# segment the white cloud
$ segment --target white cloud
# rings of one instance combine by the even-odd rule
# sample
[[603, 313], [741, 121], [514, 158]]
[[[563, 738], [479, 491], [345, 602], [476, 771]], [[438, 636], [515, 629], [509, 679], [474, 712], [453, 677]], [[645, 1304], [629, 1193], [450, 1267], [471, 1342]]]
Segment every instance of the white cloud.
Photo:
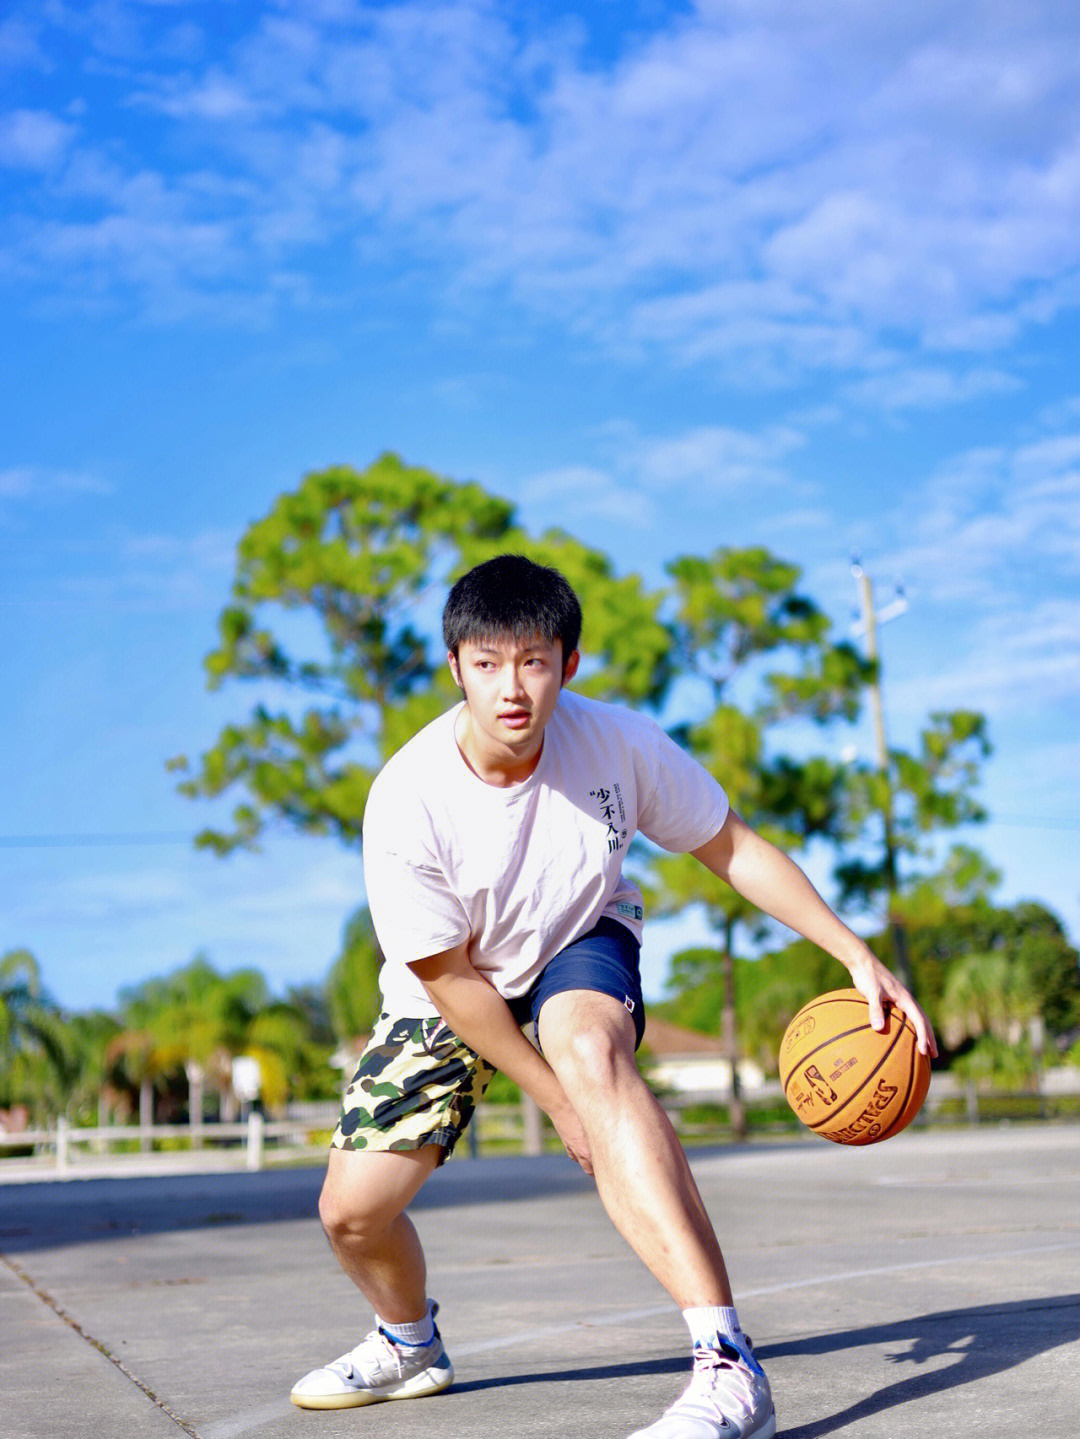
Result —
[[818, 525], [821, 516], [801, 505], [806, 487], [796, 481], [787, 463], [805, 442], [802, 432], [791, 425], [776, 424], [755, 432], [719, 425], [701, 425], [668, 435], [644, 435], [630, 422], [609, 422], [595, 433], [601, 463], [564, 466], [529, 476], [518, 495], [531, 512], [525, 517], [531, 522], [539, 513], [541, 524], [579, 525], [595, 519], [614, 522], [644, 532], [655, 529], [672, 506], [687, 500], [696, 507], [716, 496], [740, 496], [767, 486], [783, 492], [784, 512], [772, 515], [771, 523], [798, 527]]
[[49, 503], [75, 495], [108, 495], [112, 488], [102, 480], [88, 473], [33, 466], [16, 466], [0, 472], [0, 501], [13, 500]]
[[[937, 408], [964, 403], [990, 395], [1011, 393], [1023, 388], [1021, 380], [1007, 371], [989, 367], [977, 367], [965, 370], [951, 369], [944, 366], [897, 365], [843, 388], [849, 398], [888, 411]], [[969, 328], [966, 335], [969, 340], [973, 337]]]
[[46, 170], [55, 165], [66, 153], [76, 133], [74, 126], [46, 112], [21, 109], [0, 116], [0, 166], [31, 171]]
[[78, 876], [37, 896], [37, 906], [28, 905], [20, 916], [25, 922], [35, 923], [47, 918], [70, 924], [115, 925], [163, 913], [178, 914], [191, 900], [190, 886], [182, 870], [175, 870], [165, 866], [146, 867], [140, 864], [130, 869], [99, 869]]
[[[448, 304], [465, 289], [507, 288], [530, 310], [555, 315], [613, 349], [658, 346], [685, 362], [717, 361], [729, 378], [781, 384], [814, 369], [877, 370], [884, 335], [899, 331], [947, 351], [997, 353], [1034, 322], [1033, 287], [1051, 309], [1064, 303], [1059, 280], [1074, 267], [1080, 146], [1075, 108], [1068, 101], [1077, 20], [1053, 1], [972, 7], [955, 0], [925, 9], [787, 0], [699, 5], [644, 34], [627, 32], [618, 58], [599, 65], [572, 23], [550, 28], [481, 0], [435, 5], [312, 5], [255, 11], [246, 34], [201, 66], [198, 36], [188, 34], [179, 71], [175, 30], [151, 27], [146, 9], [118, 4], [66, 22], [112, 68], [116, 117], [135, 104], [167, 122], [163, 143], [124, 124], [97, 133], [125, 180], [97, 218], [78, 217], [57, 189], [52, 213], [31, 221], [19, 257], [100, 289], [138, 291], [168, 315], [163, 291], [260, 290], [275, 304], [270, 276], [307, 245], [353, 245], [362, 259], [350, 282], [358, 295], [372, 282], [362, 268], [370, 256], [419, 257]], [[1006, 366], [986, 364], [951, 374], [942, 362], [867, 388], [864, 400], [922, 406], [1001, 391], [1010, 381]], [[214, 156], [219, 190], [192, 176], [167, 172], [171, 156], [198, 152], [203, 173]], [[42, 130], [24, 140], [25, 154], [62, 154], [67, 132]]]
[[988, 612], [972, 624], [965, 635], [963, 648], [946, 668], [889, 683], [889, 703], [898, 713], [923, 715], [935, 709], [970, 708], [996, 716], [1029, 712], [1035, 696], [1040, 707], [1080, 699], [1080, 600], [1054, 599], [1020, 608]]
[[[913, 605], [904, 625], [905, 637], [888, 640], [890, 653], [907, 652], [899, 674], [889, 669], [889, 705], [899, 716], [917, 717], [936, 707], [974, 707], [992, 715], [992, 727], [1003, 715], [1023, 715], [1080, 701], [1080, 437], [1073, 431], [1046, 433], [1023, 444], [970, 449], [944, 464], [891, 515], [882, 516], [877, 528], [878, 549], [870, 561], [877, 575], [903, 579]], [[879, 543], [891, 534], [894, 546]]]
[[11, 925], [43, 963], [46, 982], [64, 1003], [75, 1007], [110, 1004], [117, 988], [172, 971], [203, 951], [220, 971], [250, 966], [260, 969], [278, 992], [293, 983], [322, 980], [339, 949], [343, 927], [350, 913], [364, 901], [360, 857], [326, 841], [286, 839], [255, 854], [238, 853], [225, 863], [181, 845], [151, 854], [135, 845], [111, 852], [105, 864], [95, 849], [62, 874], [44, 871], [39, 863], [27, 867], [10, 912]]
[[586, 465], [571, 465], [533, 475], [525, 482], [520, 494], [521, 504], [528, 509], [535, 507], [545, 518], [542, 523], [551, 523], [551, 509], [556, 508], [564, 514], [572, 514], [575, 521], [593, 519], [612, 521], [646, 530], [658, 521], [653, 499], [632, 486], [621, 482], [599, 467]]
[[0, 21], [0, 68], [12, 71], [20, 69], [46, 71], [51, 68], [41, 37], [42, 25], [40, 17], [32, 14], [12, 14]]
[[133, 612], [190, 610], [211, 611], [226, 593], [235, 560], [235, 534], [217, 530], [207, 530], [188, 536], [107, 531], [97, 536], [78, 566], [56, 580], [55, 595], [94, 609]]
[[803, 445], [804, 437], [789, 427], [771, 427], [759, 432], [742, 431], [726, 426], [700, 426], [674, 437], [642, 439], [627, 458], [647, 484], [664, 486], [694, 484], [714, 490], [738, 489], [747, 484], [781, 484], [790, 478], [784, 463], [788, 456]]

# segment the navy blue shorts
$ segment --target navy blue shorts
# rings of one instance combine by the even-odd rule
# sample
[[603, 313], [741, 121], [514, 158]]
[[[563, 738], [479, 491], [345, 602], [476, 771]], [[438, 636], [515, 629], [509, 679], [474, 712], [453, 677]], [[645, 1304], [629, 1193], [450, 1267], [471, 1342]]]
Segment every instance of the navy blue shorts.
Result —
[[[440, 1163], [447, 1157], [470, 1120], [494, 1070], [458, 1038], [438, 1015], [419, 1019], [382, 1014], [346, 1094], [332, 1146], [343, 1150], [410, 1151], [432, 1143], [441, 1147]], [[640, 979], [638, 942], [632, 932], [618, 921], [605, 917], [592, 929], [554, 956], [526, 994], [510, 1004], [518, 1024], [533, 1022], [535, 1031], [542, 1004], [553, 995], [573, 989], [609, 994], [625, 1006], [634, 1019], [637, 1045], [641, 1043], [645, 1020]]]
[[537, 1035], [540, 1010], [545, 1001], [558, 993], [575, 990], [585, 990], [609, 995], [621, 1002], [634, 1019], [636, 1034], [636, 1047], [640, 1045], [644, 1033], [645, 1017], [640, 975], [640, 946], [634, 935], [625, 925], [609, 917], [601, 917], [595, 927], [573, 941], [549, 961], [526, 995], [513, 1002], [511, 1007], [521, 1024], [531, 1017]]

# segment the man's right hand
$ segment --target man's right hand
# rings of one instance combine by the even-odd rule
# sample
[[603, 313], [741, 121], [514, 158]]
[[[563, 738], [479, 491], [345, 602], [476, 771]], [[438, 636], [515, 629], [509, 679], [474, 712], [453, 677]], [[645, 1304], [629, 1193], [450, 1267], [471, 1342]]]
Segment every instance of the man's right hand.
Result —
[[564, 1099], [563, 1103], [549, 1106], [547, 1112], [569, 1156], [579, 1164], [586, 1174], [594, 1175], [588, 1140], [581, 1122], [569, 1102]]
[[465, 944], [409, 965], [417, 975], [435, 1006], [457, 1036], [496, 1069], [515, 1081], [549, 1116], [568, 1153], [590, 1176], [593, 1172], [590, 1148], [580, 1120], [546, 1059], [526, 1038], [502, 996], [473, 966]]

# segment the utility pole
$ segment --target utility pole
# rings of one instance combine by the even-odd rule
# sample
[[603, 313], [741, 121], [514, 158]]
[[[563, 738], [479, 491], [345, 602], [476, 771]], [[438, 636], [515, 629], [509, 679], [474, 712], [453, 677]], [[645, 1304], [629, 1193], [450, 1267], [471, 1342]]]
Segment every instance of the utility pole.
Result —
[[873, 677], [870, 685], [877, 768], [883, 780], [882, 810], [887, 917], [894, 971], [901, 982], [910, 990], [912, 981], [906, 931], [895, 905], [899, 884], [893, 808], [893, 787], [886, 732], [880, 662], [877, 639], [877, 626], [905, 613], [909, 605], [899, 585], [893, 600], [879, 611], [875, 610], [872, 578], [856, 558], [851, 568], [859, 588], [863, 620], [853, 628], [856, 635], [865, 634], [867, 655], [873, 665]]

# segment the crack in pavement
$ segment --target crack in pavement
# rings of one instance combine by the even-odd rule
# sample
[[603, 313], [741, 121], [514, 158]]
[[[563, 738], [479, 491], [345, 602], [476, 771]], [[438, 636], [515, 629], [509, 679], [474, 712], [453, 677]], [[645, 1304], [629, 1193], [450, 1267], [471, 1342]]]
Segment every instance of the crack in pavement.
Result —
[[192, 1439], [200, 1439], [198, 1432], [170, 1408], [168, 1404], [124, 1364], [122, 1360], [109, 1349], [108, 1345], [91, 1334], [71, 1315], [55, 1297], [37, 1283], [31, 1275], [16, 1261], [6, 1254], [0, 1253], [0, 1261], [59, 1319], [102, 1356], [115, 1366], [141, 1393]]

